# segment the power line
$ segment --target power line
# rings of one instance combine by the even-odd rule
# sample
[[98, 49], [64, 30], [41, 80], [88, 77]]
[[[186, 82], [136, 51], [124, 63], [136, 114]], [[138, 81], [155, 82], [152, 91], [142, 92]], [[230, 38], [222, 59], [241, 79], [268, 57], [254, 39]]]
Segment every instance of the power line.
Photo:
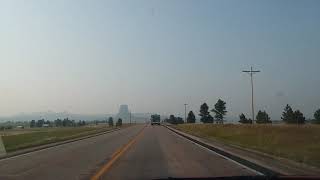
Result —
[[241, 71], [247, 73], [250, 75], [251, 81], [251, 104], [252, 108], [251, 106], [252, 110], [252, 123], [254, 123], [255, 116], [254, 107], [254, 86], [253, 75], [259, 72], [262, 72], [259, 70], [253, 70], [253, 69], [252, 65], [250, 70]]

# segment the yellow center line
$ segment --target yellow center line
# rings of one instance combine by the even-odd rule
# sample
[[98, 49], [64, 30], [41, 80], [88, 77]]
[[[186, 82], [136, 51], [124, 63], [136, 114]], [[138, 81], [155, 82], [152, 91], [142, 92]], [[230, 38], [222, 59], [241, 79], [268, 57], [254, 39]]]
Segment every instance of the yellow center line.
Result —
[[142, 136], [143, 132], [143, 131], [146, 126], [144, 126], [136, 136], [125, 145], [113, 153], [111, 160], [102, 167], [95, 175], [91, 177], [91, 180], [98, 180], [102, 177], [101, 176], [107, 173], [115, 162], [129, 149], [132, 145], [136, 143], [138, 139]]
[[118, 148], [112, 155], [111, 158], [112, 158], [118, 154], [122, 149], [124, 147], [122, 147]]

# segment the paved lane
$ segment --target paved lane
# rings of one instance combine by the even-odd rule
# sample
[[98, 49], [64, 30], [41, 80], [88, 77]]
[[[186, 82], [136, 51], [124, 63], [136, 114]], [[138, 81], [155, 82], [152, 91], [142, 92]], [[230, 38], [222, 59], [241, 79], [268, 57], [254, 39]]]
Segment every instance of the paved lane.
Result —
[[111, 179], [115, 180], [120, 179], [148, 179], [174, 177], [210, 177], [231, 176], [254, 175], [254, 173], [234, 163], [219, 156], [188, 141], [176, 135], [172, 132], [161, 126], [147, 126], [144, 130], [143, 134], [135, 144], [115, 162], [109, 170], [103, 175], [101, 179]]
[[58, 180], [87, 179], [111, 158], [112, 154], [120, 147], [124, 145], [142, 129], [145, 125], [139, 125], [127, 128], [114, 132], [100, 136], [71, 143], [40, 151], [8, 159], [0, 160], [0, 179], [21, 179], [40, 180], [51, 179]]
[[100, 136], [47, 149], [8, 159], [0, 160], [0, 179], [30, 179], [34, 180], [53, 179], [63, 179], [67, 180], [78, 179], [89, 179], [103, 167], [111, 162], [119, 151], [132, 142], [127, 151], [123, 152], [107, 171], [103, 174], [101, 179], [147, 179], [173, 177], [209, 177], [224, 176], [253, 175], [254, 173], [209, 151], [198, 146], [176, 135], [172, 132], [161, 126], [148, 126], [143, 129], [144, 125], [139, 125]]

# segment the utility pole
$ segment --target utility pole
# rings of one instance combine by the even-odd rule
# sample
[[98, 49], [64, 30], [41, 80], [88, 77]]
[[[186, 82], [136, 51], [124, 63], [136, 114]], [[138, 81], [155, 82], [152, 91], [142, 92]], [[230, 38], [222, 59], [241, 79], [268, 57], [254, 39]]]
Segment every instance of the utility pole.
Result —
[[131, 110], [130, 113], [130, 126], [131, 124], [131, 118], [132, 114], [131, 116]]
[[255, 115], [254, 110], [254, 86], [253, 75], [261, 71], [257, 70], [253, 70], [253, 68], [251, 65], [251, 69], [248, 71], [249, 70], [241, 71], [247, 73], [250, 75], [251, 81], [251, 104], [252, 108], [251, 106], [252, 110], [252, 124], [254, 124]]
[[185, 123], [187, 123], [187, 111], [186, 113], [187, 105], [189, 104], [184, 104], [185, 108]]

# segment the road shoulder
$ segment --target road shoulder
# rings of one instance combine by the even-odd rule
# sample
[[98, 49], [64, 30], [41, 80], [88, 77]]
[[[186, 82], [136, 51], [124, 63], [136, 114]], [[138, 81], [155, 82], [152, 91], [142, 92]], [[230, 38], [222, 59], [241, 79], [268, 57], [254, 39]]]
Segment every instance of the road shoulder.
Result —
[[216, 140], [208, 139], [203, 138], [194, 136], [176, 129], [172, 126], [170, 127], [166, 126], [169, 128], [185, 136], [194, 140], [213, 147], [232, 155], [236, 157], [241, 157], [241, 158], [258, 165], [266, 168], [283, 175], [319, 175], [320, 171], [318, 168], [307, 165], [300, 163], [295, 162], [287, 159], [276, 157], [271, 155], [256, 151], [244, 148], [237, 146], [224, 143]]

